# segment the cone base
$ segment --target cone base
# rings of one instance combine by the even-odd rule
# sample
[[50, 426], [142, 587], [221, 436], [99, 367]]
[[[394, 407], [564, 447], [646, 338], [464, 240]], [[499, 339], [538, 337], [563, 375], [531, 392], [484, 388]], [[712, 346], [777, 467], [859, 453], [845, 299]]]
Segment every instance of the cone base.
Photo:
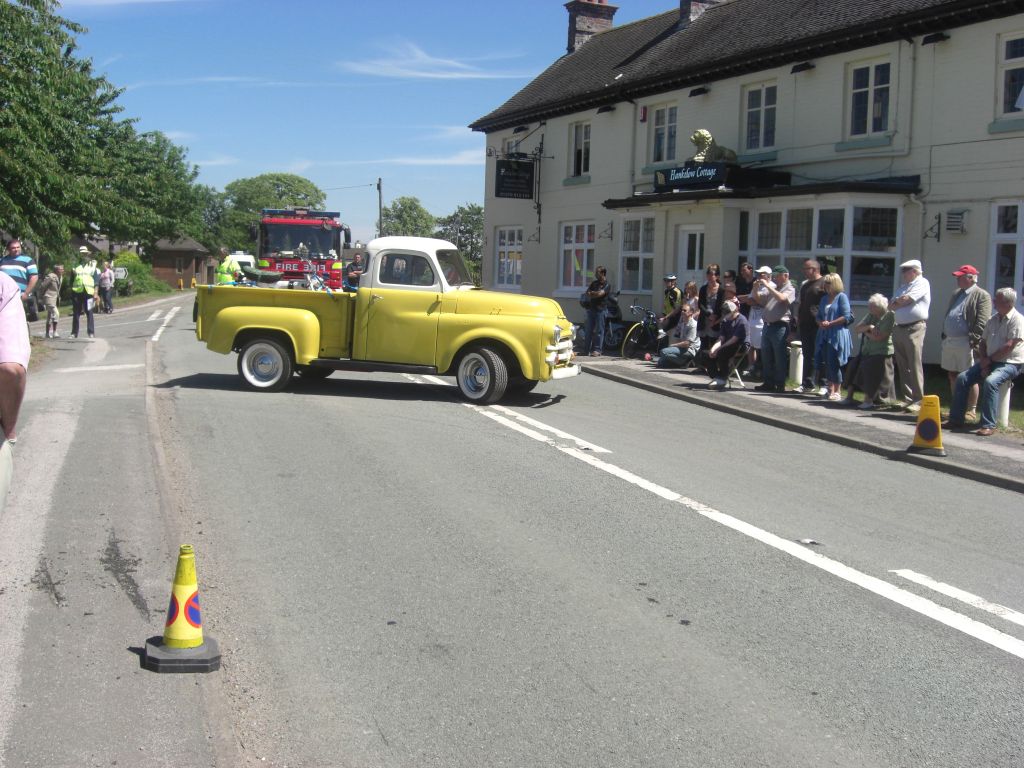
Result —
[[917, 453], [927, 455], [944, 457], [948, 455], [943, 447], [924, 447], [911, 445], [911, 446], [907, 448], [907, 452]]
[[220, 668], [221, 655], [217, 641], [209, 635], [205, 635], [203, 644], [194, 648], [180, 649], [164, 646], [162, 636], [155, 636], [148, 639], [145, 646], [145, 654], [143, 658], [143, 665], [146, 669], [159, 673], [203, 673], [215, 671]]

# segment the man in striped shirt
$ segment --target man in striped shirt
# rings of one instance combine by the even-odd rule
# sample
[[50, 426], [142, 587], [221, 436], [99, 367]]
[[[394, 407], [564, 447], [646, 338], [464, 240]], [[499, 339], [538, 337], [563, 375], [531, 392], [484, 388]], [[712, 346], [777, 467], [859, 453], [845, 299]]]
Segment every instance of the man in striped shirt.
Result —
[[38, 269], [36, 263], [32, 257], [22, 253], [22, 245], [18, 239], [11, 239], [7, 246], [7, 255], [0, 259], [0, 269], [13, 279], [21, 291], [21, 299], [24, 304], [33, 291], [38, 280]]

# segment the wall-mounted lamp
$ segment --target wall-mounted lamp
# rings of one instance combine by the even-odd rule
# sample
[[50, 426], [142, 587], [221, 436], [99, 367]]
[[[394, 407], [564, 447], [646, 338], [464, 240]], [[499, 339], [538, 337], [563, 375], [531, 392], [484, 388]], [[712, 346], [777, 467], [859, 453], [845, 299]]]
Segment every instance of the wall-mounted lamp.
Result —
[[604, 114], [609, 113], [615, 111], [615, 106], [611, 105], [605, 105], [597, 108], [597, 114]]
[[943, 32], [937, 32], [926, 35], [922, 38], [921, 43], [922, 46], [946, 41], [950, 39], [949, 35]]
[[706, 86], [702, 86], [689, 91], [689, 97], [693, 97], [705, 95], [711, 90]]
[[610, 221], [605, 229], [599, 234], [597, 239], [607, 239], [611, 240], [613, 236], [613, 226], [614, 222]]
[[513, 134], [518, 134], [527, 132], [529, 129], [529, 125], [520, 125], [513, 130]]
[[795, 74], [811, 70], [815, 68], [815, 64], [809, 61], [805, 61], [794, 65], [791, 69], [791, 74]]

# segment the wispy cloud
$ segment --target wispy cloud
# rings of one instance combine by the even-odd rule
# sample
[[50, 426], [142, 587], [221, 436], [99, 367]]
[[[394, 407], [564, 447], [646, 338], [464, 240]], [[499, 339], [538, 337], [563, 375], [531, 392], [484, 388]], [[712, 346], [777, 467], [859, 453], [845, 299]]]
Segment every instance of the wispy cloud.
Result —
[[[183, 0], [61, 0], [61, 6], [65, 8], [72, 7], [95, 6], [113, 6], [118, 5], [163, 3], [172, 2], [180, 2]], [[190, 0], [194, 2], [197, 0]]]
[[119, 53], [108, 56], [99, 62], [93, 62], [96, 69], [102, 70], [108, 67], [112, 64], [123, 58], [123, 54]]
[[238, 164], [240, 160], [233, 156], [220, 154], [222, 155], [216, 155], [208, 159], [197, 160], [193, 163], [200, 167], [226, 166]]
[[428, 129], [432, 132], [423, 138], [430, 140], [440, 140], [444, 141], [453, 140], [462, 140], [473, 139], [479, 136], [466, 126], [462, 125], [455, 125], [451, 126], [432, 126]]
[[196, 134], [185, 131], [163, 131], [164, 135], [173, 142], [181, 142], [191, 140], [196, 138]]
[[340, 61], [337, 66], [347, 71], [359, 74], [388, 78], [409, 79], [429, 79], [452, 80], [521, 78], [530, 76], [525, 73], [504, 72], [495, 70], [485, 70], [472, 63], [473, 59], [442, 58], [430, 55], [414, 43], [404, 41], [386, 48], [386, 54], [379, 58], [355, 61]]
[[469, 149], [445, 156], [407, 156], [376, 159], [328, 161], [322, 164], [332, 166], [367, 165], [395, 165], [418, 166], [466, 166], [483, 165], [485, 160], [484, 150], [480, 149]]
[[314, 161], [307, 159], [301, 158], [294, 160], [285, 166], [286, 172], [294, 174], [301, 174], [303, 173], [315, 165]]
[[[160, 86], [191, 86], [205, 84], [257, 84], [261, 82], [259, 79], [245, 76], [215, 75], [190, 78], [144, 81], [133, 83], [126, 86], [126, 90], [132, 90], [149, 87]], [[158, 0], [162, 1], [173, 1], [171, 0]]]

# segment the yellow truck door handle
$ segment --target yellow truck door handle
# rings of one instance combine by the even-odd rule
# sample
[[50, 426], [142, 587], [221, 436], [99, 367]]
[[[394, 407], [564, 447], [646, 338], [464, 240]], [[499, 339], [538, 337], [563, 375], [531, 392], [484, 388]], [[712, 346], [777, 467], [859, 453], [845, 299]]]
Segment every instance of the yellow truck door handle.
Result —
[[375, 302], [383, 299], [384, 297], [383, 296], [375, 294], [371, 296], [371, 301]]

